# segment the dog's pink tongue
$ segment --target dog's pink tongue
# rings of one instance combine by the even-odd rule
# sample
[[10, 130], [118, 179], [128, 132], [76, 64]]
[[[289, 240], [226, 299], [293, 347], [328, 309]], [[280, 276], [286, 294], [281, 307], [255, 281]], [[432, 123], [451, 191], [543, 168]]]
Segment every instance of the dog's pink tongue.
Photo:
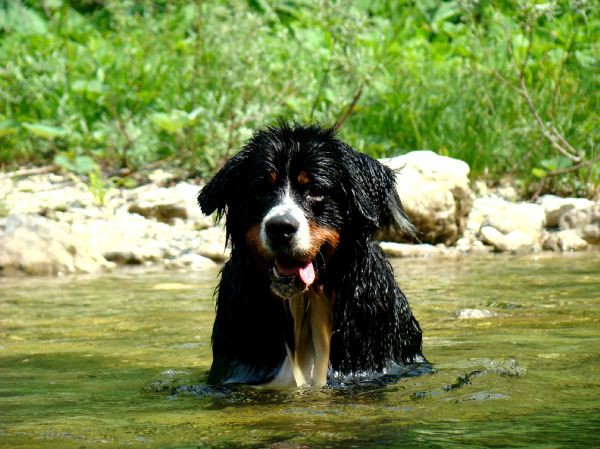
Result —
[[311, 261], [308, 261], [304, 266], [300, 267], [298, 272], [299, 276], [303, 283], [305, 283], [307, 286], [312, 284], [314, 282], [315, 278], [315, 272], [314, 267]]

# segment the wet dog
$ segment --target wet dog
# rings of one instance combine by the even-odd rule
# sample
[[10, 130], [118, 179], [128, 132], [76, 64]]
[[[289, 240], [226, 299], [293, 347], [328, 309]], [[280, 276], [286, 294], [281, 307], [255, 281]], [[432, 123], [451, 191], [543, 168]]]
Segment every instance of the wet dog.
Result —
[[216, 317], [212, 334], [213, 361], [208, 379], [211, 384], [264, 384], [273, 386], [325, 385], [329, 376], [381, 372], [393, 364], [407, 364], [423, 361], [421, 331], [381, 249], [371, 238], [376, 230], [391, 223], [406, 231], [412, 228], [404, 214], [395, 186], [395, 173], [375, 160], [354, 150], [336, 137], [333, 129], [282, 123], [255, 133], [239, 153], [229, 160], [201, 191], [198, 198], [202, 212], [226, 217], [226, 232], [231, 245], [231, 258], [223, 268], [217, 296]]

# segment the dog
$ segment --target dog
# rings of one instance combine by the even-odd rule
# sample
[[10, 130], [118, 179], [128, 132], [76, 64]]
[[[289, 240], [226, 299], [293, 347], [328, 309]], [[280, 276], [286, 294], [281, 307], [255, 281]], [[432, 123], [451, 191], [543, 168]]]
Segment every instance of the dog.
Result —
[[226, 217], [225, 227], [232, 254], [224, 266], [217, 291], [216, 314], [212, 335], [213, 362], [208, 377], [208, 384], [250, 384], [277, 387], [326, 385], [329, 376], [343, 376], [385, 371], [390, 365], [422, 362], [422, 333], [380, 247], [371, 239], [375, 231], [392, 223], [406, 232], [413, 230], [404, 213], [395, 185], [395, 173], [375, 160], [356, 151], [338, 139], [333, 128], [282, 122], [255, 133], [240, 151], [224, 165], [199, 193], [198, 202], [203, 213]]

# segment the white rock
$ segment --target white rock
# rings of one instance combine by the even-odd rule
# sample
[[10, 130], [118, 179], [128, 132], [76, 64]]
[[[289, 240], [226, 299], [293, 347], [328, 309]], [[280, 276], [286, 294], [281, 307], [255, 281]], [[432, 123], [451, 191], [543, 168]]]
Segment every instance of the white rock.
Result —
[[198, 254], [190, 253], [186, 253], [175, 259], [169, 261], [167, 266], [174, 268], [186, 268], [191, 269], [197, 271], [204, 270], [217, 269], [220, 265], [209, 258], [202, 256]]
[[497, 196], [510, 202], [516, 202], [518, 199], [518, 195], [516, 191], [513, 186], [509, 185], [504, 185], [500, 186], [495, 189], [495, 193]]
[[553, 195], [545, 195], [537, 199], [537, 203], [543, 207], [546, 215], [546, 225], [549, 227], [557, 227], [561, 216], [570, 211], [576, 209], [586, 209], [593, 205], [593, 202], [587, 199], [581, 198], [563, 198]]
[[588, 242], [582, 239], [575, 230], [565, 230], [550, 234], [544, 239], [543, 248], [549, 250], [565, 252], [585, 250], [588, 246]]
[[165, 171], [161, 169], [157, 169], [149, 173], [148, 177], [152, 182], [152, 183], [156, 185], [163, 186], [175, 179], [175, 174]]
[[523, 202], [519, 203], [512, 203], [500, 198], [492, 197], [478, 198], [474, 201], [472, 210], [469, 219], [469, 228], [476, 228], [480, 223], [480, 226], [490, 226], [500, 231], [504, 234], [508, 234], [514, 231], [519, 231], [531, 235], [534, 239], [538, 239], [544, 227], [546, 221], [544, 209], [541, 205]]
[[0, 197], [9, 214], [45, 214], [49, 211], [64, 211], [74, 208], [94, 204], [95, 198], [87, 186], [81, 182], [73, 183], [65, 178], [60, 182], [51, 182], [49, 175], [39, 175], [26, 178], [19, 181], [3, 179], [0, 183]]
[[410, 257], [428, 257], [444, 255], [444, 251], [440, 248], [429, 244], [407, 244], [392, 242], [380, 242], [379, 244], [384, 252], [389, 257], [401, 257], [405, 258]]
[[471, 230], [467, 229], [464, 233], [462, 237], [456, 242], [455, 247], [459, 252], [464, 254], [469, 253], [478, 253], [482, 254], [491, 252], [493, 249], [492, 247], [484, 245]]
[[559, 220], [559, 227], [561, 230], [574, 229], [581, 238], [592, 244], [600, 244], [600, 201], [597, 201], [586, 208], [570, 210], [562, 215]]
[[473, 189], [475, 194], [479, 197], [483, 197], [488, 196], [489, 192], [488, 186], [487, 185], [485, 181], [481, 180], [475, 180], [473, 184]]
[[456, 317], [460, 319], [476, 319], [489, 318], [495, 316], [493, 312], [484, 309], [480, 309], [464, 308], [466, 309], [461, 309], [456, 312]]
[[46, 275], [73, 273], [91, 273], [103, 270], [113, 266], [92, 246], [89, 241], [69, 232], [64, 226], [40, 216], [30, 215], [12, 215], [7, 218], [4, 231], [0, 236], [0, 271], [6, 274], [22, 272], [27, 274]]
[[226, 234], [223, 227], [213, 227], [197, 232], [197, 243], [195, 244], [194, 251], [203, 256], [218, 262], [223, 262], [229, 259], [230, 255], [230, 249], [226, 247], [225, 243], [226, 241]]
[[509, 252], [518, 253], [539, 250], [539, 245], [536, 239], [532, 235], [519, 230], [510, 232], [506, 234], [491, 226], [483, 226], [480, 231], [482, 241], [491, 245], [499, 252]]
[[[409, 218], [419, 231], [418, 237], [422, 242], [452, 244], [459, 238], [466, 226], [466, 218], [471, 208], [473, 197], [468, 178], [469, 166], [463, 161], [439, 155], [430, 151], [415, 151], [394, 158], [379, 160], [384, 164], [399, 172], [397, 176], [397, 188], [404, 207]], [[380, 240], [395, 240], [402, 237], [388, 231], [380, 236]]]
[[538, 240], [530, 234], [524, 232], [519, 230], [516, 230], [504, 235], [505, 243], [504, 248], [497, 248], [502, 251], [506, 251], [515, 253], [519, 252], [540, 251], [540, 246]]
[[213, 225], [214, 219], [206, 216], [201, 212], [196, 199], [201, 187], [185, 182], [181, 182], [172, 187], [158, 187], [153, 184], [144, 185], [133, 190], [129, 193], [128, 206], [128, 212], [136, 213], [145, 217], [171, 224], [177, 219], [181, 219], [191, 221], [196, 229], [204, 229]]
[[159, 262], [163, 259], [173, 257], [170, 244], [175, 237], [174, 233], [169, 225], [151, 220], [148, 220], [141, 216], [120, 211], [109, 219], [100, 219], [82, 222], [74, 222], [71, 228], [73, 232], [89, 240], [92, 246], [109, 260], [122, 264], [139, 264], [147, 262]]

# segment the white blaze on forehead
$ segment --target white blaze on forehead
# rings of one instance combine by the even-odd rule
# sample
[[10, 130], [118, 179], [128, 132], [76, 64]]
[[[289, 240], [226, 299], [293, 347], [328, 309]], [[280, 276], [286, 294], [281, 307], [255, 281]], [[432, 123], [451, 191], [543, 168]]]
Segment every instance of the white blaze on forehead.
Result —
[[296, 220], [299, 224], [298, 229], [291, 243], [291, 248], [301, 252], [310, 250], [310, 234], [308, 221], [303, 211], [293, 199], [290, 194], [290, 186], [288, 184], [284, 193], [281, 198], [279, 203], [269, 210], [261, 222], [260, 233], [260, 238], [262, 243], [265, 247], [270, 249], [266, 232], [266, 224], [271, 218], [278, 217], [288, 216]]

